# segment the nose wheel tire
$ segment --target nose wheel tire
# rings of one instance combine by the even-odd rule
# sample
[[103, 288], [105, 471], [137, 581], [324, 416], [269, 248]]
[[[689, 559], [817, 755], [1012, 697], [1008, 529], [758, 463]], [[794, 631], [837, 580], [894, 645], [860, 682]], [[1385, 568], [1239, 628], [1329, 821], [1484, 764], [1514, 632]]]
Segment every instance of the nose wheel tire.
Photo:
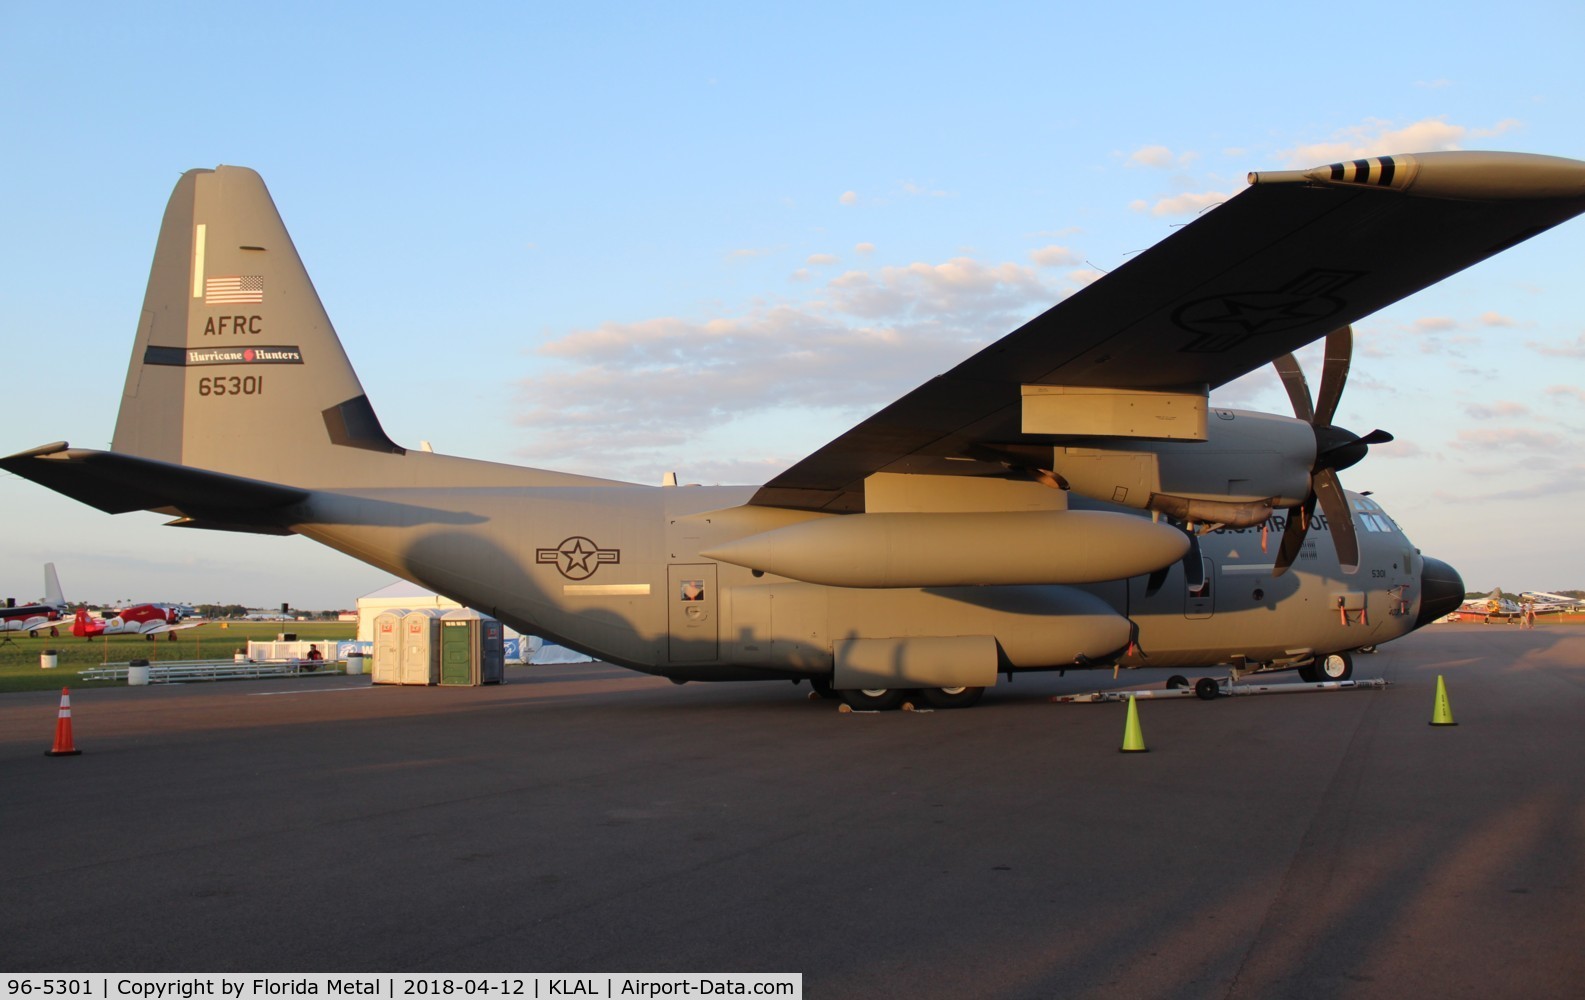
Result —
[[1340, 681], [1349, 680], [1352, 675], [1352, 660], [1350, 654], [1346, 652], [1338, 652], [1326, 656], [1317, 663], [1317, 669], [1322, 681]]

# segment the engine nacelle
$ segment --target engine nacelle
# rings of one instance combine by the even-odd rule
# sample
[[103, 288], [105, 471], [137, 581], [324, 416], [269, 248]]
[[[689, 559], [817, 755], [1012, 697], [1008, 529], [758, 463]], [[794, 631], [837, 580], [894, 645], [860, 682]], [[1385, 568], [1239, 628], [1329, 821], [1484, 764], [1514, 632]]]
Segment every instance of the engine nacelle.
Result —
[[1074, 492], [1102, 501], [1162, 512], [1181, 519], [1245, 526], [1263, 521], [1270, 509], [1297, 506], [1309, 494], [1311, 470], [1316, 457], [1316, 437], [1310, 423], [1294, 418], [1258, 412], [1214, 409], [1208, 421], [1207, 439], [1202, 442], [1111, 440], [1088, 447], [1055, 447], [1050, 469]]

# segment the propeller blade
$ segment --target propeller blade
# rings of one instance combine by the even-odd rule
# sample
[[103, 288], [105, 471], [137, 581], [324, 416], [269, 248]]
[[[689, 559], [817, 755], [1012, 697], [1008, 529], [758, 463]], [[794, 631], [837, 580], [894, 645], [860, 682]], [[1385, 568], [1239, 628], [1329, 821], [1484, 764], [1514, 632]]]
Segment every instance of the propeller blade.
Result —
[[1360, 441], [1367, 445], [1371, 445], [1388, 443], [1394, 440], [1394, 436], [1388, 432], [1380, 429], [1376, 429], [1361, 438]]
[[1357, 535], [1348, 502], [1336, 473], [1330, 469], [1323, 469], [1313, 476], [1314, 489], [1327, 520], [1327, 524], [1344, 574], [1351, 575], [1358, 571], [1359, 555]]
[[1350, 326], [1344, 326], [1327, 334], [1321, 382], [1313, 422], [1317, 424], [1331, 424], [1346, 382], [1351, 362], [1352, 346], [1352, 331]]
[[1190, 548], [1182, 560], [1185, 573], [1186, 584], [1189, 590], [1197, 594], [1203, 591], [1206, 583], [1205, 576], [1205, 566], [1200, 547], [1198, 536], [1195, 532], [1189, 531]]
[[1308, 530], [1309, 523], [1312, 518], [1316, 502], [1316, 496], [1313, 489], [1302, 505], [1290, 508], [1277, 557], [1274, 564], [1273, 578], [1281, 577], [1297, 558]]
[[1308, 382], [1294, 355], [1290, 353], [1276, 358], [1273, 362], [1286, 389], [1295, 415], [1299, 420], [1312, 421], [1314, 414]]

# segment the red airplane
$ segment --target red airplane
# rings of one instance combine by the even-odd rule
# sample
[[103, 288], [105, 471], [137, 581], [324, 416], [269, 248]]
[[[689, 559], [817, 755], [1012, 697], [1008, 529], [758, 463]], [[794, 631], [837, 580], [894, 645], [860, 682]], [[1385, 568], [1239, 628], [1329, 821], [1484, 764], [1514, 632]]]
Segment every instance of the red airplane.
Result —
[[78, 607], [72, 627], [72, 635], [88, 639], [110, 634], [141, 634], [151, 641], [158, 634], [166, 633], [173, 642], [176, 638], [174, 632], [198, 626], [200, 621], [179, 624], [181, 615], [176, 609], [149, 604], [116, 610], [112, 616], [95, 618], [83, 607]]
[[13, 632], [24, 631], [35, 638], [40, 630], [48, 628], [51, 636], [58, 635], [58, 629], [66, 606], [53, 563], [46, 563], [45, 568], [45, 598], [43, 603], [21, 606], [16, 606], [13, 599], [7, 599], [7, 606], [0, 608], [0, 631]]

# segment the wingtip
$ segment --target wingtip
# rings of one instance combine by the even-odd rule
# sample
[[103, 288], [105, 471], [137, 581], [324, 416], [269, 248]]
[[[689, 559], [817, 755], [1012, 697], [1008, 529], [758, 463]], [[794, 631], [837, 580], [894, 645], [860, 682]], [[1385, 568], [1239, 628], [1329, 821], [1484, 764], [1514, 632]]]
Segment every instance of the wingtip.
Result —
[[68, 450], [70, 446], [67, 441], [57, 441], [8, 456], [3, 460], [8, 461], [44, 457]]

